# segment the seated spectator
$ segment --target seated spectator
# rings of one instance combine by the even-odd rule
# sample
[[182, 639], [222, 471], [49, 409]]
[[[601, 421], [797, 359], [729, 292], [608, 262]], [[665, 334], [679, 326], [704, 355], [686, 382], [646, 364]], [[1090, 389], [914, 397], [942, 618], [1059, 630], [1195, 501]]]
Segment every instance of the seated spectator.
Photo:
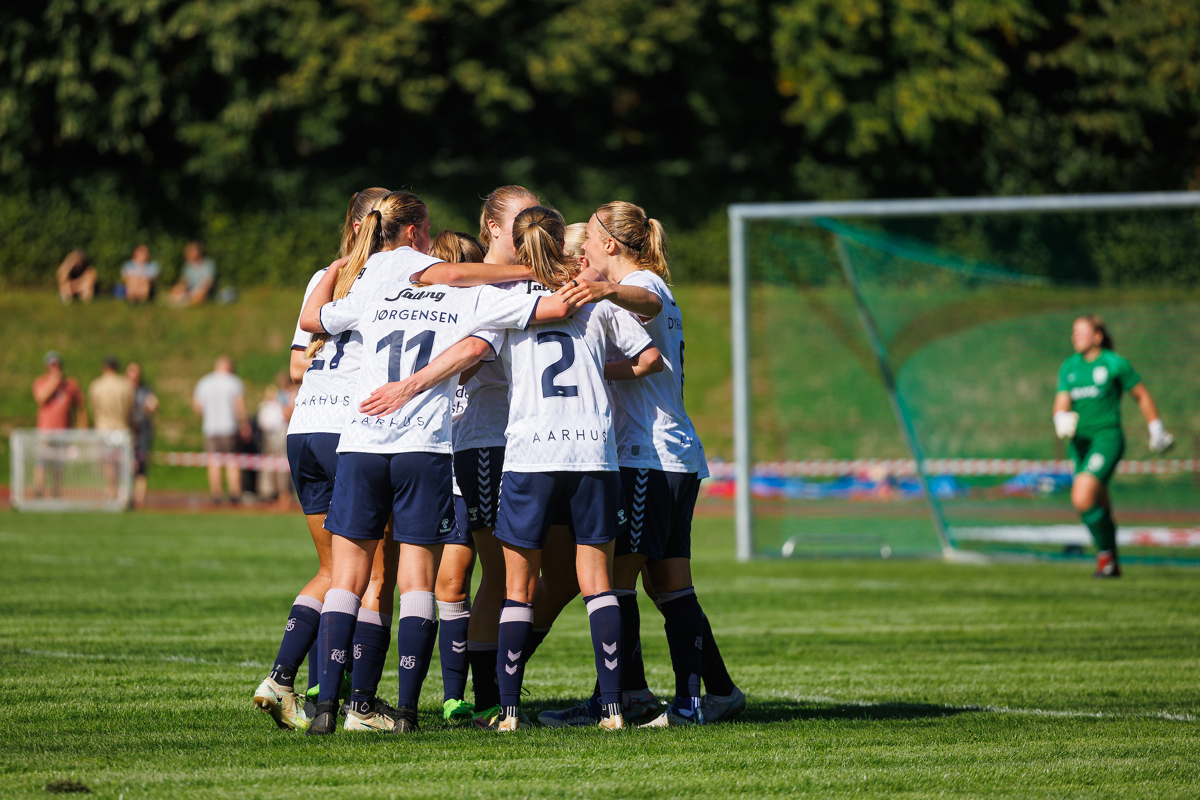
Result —
[[215, 279], [215, 267], [211, 259], [205, 258], [203, 246], [200, 242], [192, 241], [185, 248], [185, 261], [180, 280], [171, 290], [169, 297], [171, 305], [178, 307], [195, 305], [207, 300]]
[[139, 244], [133, 251], [131, 259], [124, 264], [121, 269], [121, 275], [124, 287], [126, 300], [130, 303], [138, 303], [147, 302], [150, 298], [154, 282], [160, 274], [160, 268], [158, 263], [149, 260], [149, 248], [144, 244]]
[[96, 282], [96, 271], [94, 267], [88, 260], [84, 248], [78, 248], [70, 252], [57, 269], [56, 275], [60, 300], [64, 305], [69, 304], [76, 296], [84, 303], [90, 302], [93, 296]]

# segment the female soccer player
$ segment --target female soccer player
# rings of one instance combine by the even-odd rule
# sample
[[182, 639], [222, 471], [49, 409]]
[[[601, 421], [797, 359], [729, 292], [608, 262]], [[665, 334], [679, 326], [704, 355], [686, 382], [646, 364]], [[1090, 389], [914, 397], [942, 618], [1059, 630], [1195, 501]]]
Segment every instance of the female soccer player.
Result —
[[453, 536], [450, 421], [452, 381], [447, 379], [390, 413], [373, 416], [373, 388], [400, 381], [405, 373], [417, 372], [469, 335], [489, 346], [484, 331], [526, 326], [532, 320], [559, 320], [571, 310], [565, 304], [483, 287], [459, 292], [443, 286], [410, 287], [411, 283], [427, 276], [439, 260], [423, 253], [429, 248], [428, 217], [423, 202], [409, 193], [391, 193], [365, 219], [350, 260], [341, 270], [390, 266], [393, 277], [382, 291], [362, 292], [332, 302], [336, 274], [328, 274], [316, 285], [301, 317], [301, 326], [310, 332], [336, 335], [357, 330], [364, 342], [362, 365], [349, 416], [339, 444], [339, 469], [325, 525], [332, 533], [332, 580], [320, 622], [321, 690], [309, 734], [331, 734], [336, 722], [336, 687], [343, 671], [360, 602], [389, 515], [395, 519], [394, 538], [401, 542], [397, 582], [402, 598], [396, 639], [400, 665], [399, 702], [394, 718], [373, 713], [374, 698], [351, 693], [351, 713], [375, 730], [415, 731], [417, 700], [435, 640], [435, 578], [444, 543]]
[[[314, 646], [325, 596], [330, 582], [330, 534], [323, 528], [337, 466], [336, 449], [356, 371], [361, 340], [348, 335], [332, 342], [326, 337], [316, 340], [297, 325], [291, 352], [290, 374], [294, 382], [301, 384], [288, 432], [288, 458], [293, 480], [318, 556], [318, 571], [303, 588], [291, 608], [280, 648], [270, 675], [260, 685], [254, 695], [255, 706], [270, 714], [280, 728], [305, 730], [309, 724], [302, 698], [294, 691], [294, 681], [301, 662], [309, 655], [309, 690], [318, 683]], [[352, 249], [359, 223], [375, 202], [389, 191], [375, 186], [357, 193], [351, 198], [342, 229], [340, 255], [343, 261]], [[379, 620], [392, 609], [389, 592], [386, 612], [380, 612], [379, 600], [385, 571], [381, 552], [374, 586], [376, 590], [364, 604]], [[306, 301], [328, 268], [314, 273], [305, 292]], [[342, 293], [343, 297], [351, 287], [347, 284]]]
[[1111, 500], [1107, 487], [1124, 452], [1125, 443], [1121, 425], [1120, 402], [1123, 392], [1128, 391], [1137, 402], [1149, 429], [1151, 451], [1159, 454], [1172, 446], [1174, 439], [1165, 429], [1151, 395], [1128, 360], [1117, 354], [1103, 319], [1096, 315], [1083, 315], [1074, 320], [1071, 339], [1075, 353], [1065, 361], [1059, 371], [1058, 388], [1053, 409], [1053, 420], [1058, 438], [1070, 440], [1069, 450], [1074, 472], [1071, 501], [1096, 542], [1098, 551], [1095, 578], [1116, 578], [1121, 574], [1117, 556], [1116, 535], [1117, 527], [1112, 515]]
[[[546, 535], [552, 521], [568, 519], [576, 544], [576, 574], [587, 605], [602, 702], [601, 727], [612, 730], [624, 727], [621, 704], [621, 613], [609, 581], [616, 530], [623, 519], [612, 416], [603, 382], [605, 347], [609, 342], [629, 359], [631, 368], [651, 372], [662, 369], [662, 358], [642, 329], [620, 319], [612, 304], [585, 306], [571, 319], [525, 332], [509, 332], [502, 354], [511, 381], [503, 483], [495, 535], [505, 545], [506, 599], [500, 622], [497, 664], [502, 710], [496, 730], [513, 731], [521, 724], [519, 704], [525, 661], [533, 624], [532, 604]], [[559, 213], [538, 206], [519, 213], [512, 230], [519, 260], [529, 264], [538, 283], [552, 291], [577, 278], [578, 264], [563, 254], [565, 227]]]

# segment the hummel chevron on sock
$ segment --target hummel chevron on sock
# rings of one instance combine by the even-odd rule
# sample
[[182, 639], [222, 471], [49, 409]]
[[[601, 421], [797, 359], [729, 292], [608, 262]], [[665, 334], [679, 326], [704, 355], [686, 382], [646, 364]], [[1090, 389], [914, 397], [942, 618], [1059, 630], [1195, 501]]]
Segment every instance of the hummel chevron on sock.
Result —
[[428, 670], [428, 661], [435, 643], [436, 631], [435, 607], [436, 601], [432, 592], [407, 592], [400, 595], [400, 609], [397, 621], [397, 653], [399, 658], [398, 699], [397, 708], [416, 709], [424, 677]]
[[1116, 551], [1116, 526], [1111, 514], [1106, 508], [1096, 505], [1081, 514], [1081, 519], [1088, 528], [1092, 535], [1098, 550], [1103, 551]]
[[464, 700], [469, 664], [467, 646], [470, 611], [470, 599], [453, 603], [437, 601], [440, 622], [439, 649], [445, 700], [455, 699]]
[[496, 655], [496, 672], [499, 686], [500, 704], [506, 708], [519, 707], [525, 662], [523, 656], [528, 647], [533, 621], [533, 613], [532, 604], [506, 600], [500, 616], [498, 651]]
[[336, 701], [343, 674], [347, 664], [361, 599], [348, 590], [330, 589], [326, 596], [321, 616], [319, 636], [321, 659], [319, 702]]
[[[294, 681], [300, 665], [316, 641], [323, 604], [314, 598], [301, 594], [295, 600], [290, 612], [278, 654], [271, 673], [271, 678], [282, 686], [294, 687]], [[313, 669], [310, 663], [310, 674]]]
[[731, 695], [736, 687], [728, 672], [716, 642], [708, 619], [706, 614], [703, 618], [702, 643], [702, 669], [703, 683], [708, 693], [720, 696], [726, 696]]
[[620, 607], [623, 636], [622, 655], [623, 653], [622, 682], [622, 690], [644, 690], [648, 688], [645, 676], [640, 644], [640, 615], [636, 590], [614, 590]]
[[660, 594], [659, 607], [664, 617], [664, 625], [676, 682], [676, 694], [674, 709], [687, 717], [698, 707], [701, 694], [701, 685], [704, 618], [693, 587], [688, 587], [683, 590]]
[[531, 630], [530, 641], [528, 647], [528, 651], [525, 655], [525, 661], [528, 662], [549, 633], [552, 628], [548, 627], [546, 628], [535, 628]]
[[390, 641], [390, 630], [391, 616], [367, 609], [359, 608], [353, 640], [353, 661], [351, 707], [361, 714], [371, 710], [382, 674]]
[[478, 712], [500, 705], [500, 699], [497, 676], [497, 657], [498, 643], [468, 640], [467, 644], [473, 687], [474, 705]]
[[588, 614], [602, 704], [606, 706], [616, 703], [619, 710], [622, 700], [622, 659], [620, 653], [622, 642], [622, 623], [620, 603], [614, 593], [610, 591], [584, 597]]

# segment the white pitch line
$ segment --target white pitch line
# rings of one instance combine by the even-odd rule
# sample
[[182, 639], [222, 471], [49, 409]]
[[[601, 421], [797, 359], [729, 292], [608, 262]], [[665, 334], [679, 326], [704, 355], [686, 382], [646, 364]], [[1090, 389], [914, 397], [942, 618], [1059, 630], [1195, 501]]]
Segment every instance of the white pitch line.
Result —
[[[87, 654], [62, 651], [45, 651], [30, 649], [21, 649], [21, 653], [34, 656], [75, 660], [160, 662], [198, 664], [220, 666], [230, 666], [228, 662], [204, 659], [197, 657], [178, 655], [148, 656], [142, 656], [119, 654]], [[247, 660], [239, 662], [236, 666], [248, 668], [271, 668], [271, 664]]]
[[1063, 718], [1092, 718], [1099, 719], [1144, 718], [1184, 722], [1200, 722], [1200, 718], [1192, 714], [1162, 711], [1122, 713], [1026, 708], [1014, 708], [1006, 706], [978, 705], [951, 705], [936, 703], [874, 702], [854, 700], [846, 700], [820, 695], [800, 695], [770, 690], [767, 695], [802, 702], [843, 705], [864, 708], [895, 709], [916, 706], [927, 706], [931, 708], [963, 713], [990, 713], [1012, 715]]

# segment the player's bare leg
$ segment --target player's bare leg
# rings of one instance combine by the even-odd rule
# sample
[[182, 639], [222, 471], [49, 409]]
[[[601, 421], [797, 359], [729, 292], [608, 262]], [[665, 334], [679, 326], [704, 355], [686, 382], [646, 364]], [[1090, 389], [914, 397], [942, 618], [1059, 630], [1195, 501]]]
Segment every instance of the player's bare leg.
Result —
[[504, 543], [506, 597], [499, 624], [497, 662], [496, 670], [502, 711], [494, 723], [496, 731], [510, 731], [529, 726], [519, 709], [525, 662], [525, 657], [533, 622], [532, 600], [536, 592], [541, 562], [541, 551], [518, 547]]
[[540, 645], [563, 610], [579, 593], [579, 584], [575, 569], [576, 553], [575, 542], [567, 526], [556, 525], [549, 528], [545, 547], [542, 552], [542, 572], [534, 597], [534, 617], [532, 637], [526, 660], [530, 658]]
[[505, 554], [502, 544], [493, 534], [493, 527], [483, 527], [472, 533], [481, 573], [481, 581], [473, 599], [468, 628], [468, 657], [471, 669], [477, 723], [491, 724], [499, 711], [500, 702], [496, 671], [500, 615], [505, 602], [506, 580]]
[[1111, 501], [1106, 485], [1095, 476], [1087, 472], [1079, 472], [1074, 477], [1071, 493], [1072, 504], [1091, 533], [1097, 547], [1097, 568], [1093, 577], [1104, 578], [1120, 577], [1121, 573], [1117, 555], [1116, 535], [1117, 527], [1112, 514]]

